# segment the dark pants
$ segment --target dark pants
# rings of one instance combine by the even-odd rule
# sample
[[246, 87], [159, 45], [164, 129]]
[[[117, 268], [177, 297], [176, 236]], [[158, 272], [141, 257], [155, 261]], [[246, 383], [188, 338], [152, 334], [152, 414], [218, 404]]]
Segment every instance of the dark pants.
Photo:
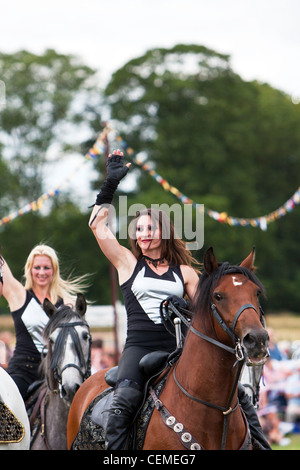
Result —
[[130, 426], [141, 404], [144, 386], [148, 378], [144, 376], [139, 367], [139, 363], [142, 357], [151, 352], [158, 351], [165, 351], [171, 353], [176, 349], [176, 340], [165, 330], [158, 329], [158, 331], [151, 331], [137, 330], [128, 332], [126, 343], [119, 364], [118, 370], [117, 385], [115, 389], [106, 429], [106, 450], [112, 450], [123, 449], [127, 439]]
[[28, 397], [27, 391], [29, 387], [33, 382], [38, 381], [42, 379], [42, 375], [39, 368], [40, 367], [41, 357], [36, 355], [36, 357], [17, 354], [15, 352], [8, 365], [7, 372], [15, 382], [25, 402]]
[[129, 380], [139, 385], [142, 390], [147, 379], [140, 370], [139, 363], [142, 357], [151, 352], [158, 351], [165, 351], [171, 353], [176, 349], [176, 339], [172, 336], [165, 330], [152, 331], [136, 330], [128, 332], [126, 343], [119, 363], [118, 372], [118, 383], [119, 383], [125, 380]]
[[13, 379], [17, 386], [22, 397], [24, 401], [26, 401], [28, 397], [28, 389], [32, 382], [25, 379], [25, 378], [18, 375], [10, 374], [11, 378]]

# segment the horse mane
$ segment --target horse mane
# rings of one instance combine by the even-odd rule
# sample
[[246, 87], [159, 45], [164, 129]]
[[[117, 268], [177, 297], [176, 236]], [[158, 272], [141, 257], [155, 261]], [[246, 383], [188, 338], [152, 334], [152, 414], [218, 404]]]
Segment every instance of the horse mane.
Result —
[[60, 306], [57, 310], [51, 317], [45, 328], [43, 333], [44, 339], [48, 338], [52, 331], [54, 331], [61, 322], [65, 322], [66, 323], [75, 317], [81, 318], [80, 315], [73, 310], [70, 305], [66, 304]]
[[218, 268], [209, 274], [205, 271], [201, 274], [194, 299], [192, 308], [195, 313], [199, 310], [199, 306], [206, 312], [210, 309], [211, 305], [211, 293], [222, 277], [227, 274], [241, 274], [258, 286], [260, 290], [262, 295], [265, 296], [265, 289], [263, 285], [254, 272], [247, 268], [239, 265], [232, 265], [228, 262], [224, 262], [222, 263], [218, 263]]

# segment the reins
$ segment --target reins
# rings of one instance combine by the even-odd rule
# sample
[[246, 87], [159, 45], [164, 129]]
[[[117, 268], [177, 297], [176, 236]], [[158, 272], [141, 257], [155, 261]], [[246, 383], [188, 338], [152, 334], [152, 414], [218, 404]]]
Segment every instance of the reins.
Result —
[[[62, 398], [62, 373], [68, 368], [72, 367], [78, 370], [84, 380], [91, 375], [91, 337], [88, 323], [83, 320], [77, 320], [79, 321], [60, 323], [53, 329], [62, 328], [56, 339], [53, 351], [50, 344], [48, 344], [48, 354], [51, 355], [50, 368], [53, 372], [54, 378], [58, 385], [58, 389], [52, 389], [49, 383], [48, 377], [46, 377], [47, 385], [42, 389], [38, 398], [31, 417], [31, 428], [40, 409], [41, 423], [41, 429], [40, 434], [46, 446], [47, 450], [52, 450], [49, 444], [46, 433], [46, 399], [48, 390], [53, 393], [59, 394], [60, 398]], [[63, 352], [63, 348], [68, 334], [70, 334], [74, 345], [77, 356], [79, 360], [79, 365], [72, 363], [66, 364], [59, 372], [58, 370], [59, 360]], [[89, 341], [88, 359], [85, 361], [78, 333], [75, 328], [77, 326], [84, 326], [88, 327]]]
[[227, 326], [217, 309], [215, 304], [211, 302], [211, 308], [214, 318], [223, 330], [223, 331], [229, 335], [234, 344], [233, 348], [215, 339], [210, 337], [199, 331], [191, 325], [190, 321], [180, 312], [188, 313], [190, 316], [190, 311], [181, 307], [176, 308], [173, 303], [170, 301], [162, 307], [166, 309], [169, 307], [172, 311], [189, 329], [193, 333], [197, 336], [214, 345], [223, 349], [236, 356], [236, 361], [233, 366], [233, 369], [238, 365], [233, 386], [229, 398], [225, 407], [220, 406], [200, 399], [192, 395], [181, 385], [176, 376], [176, 370], [177, 364], [174, 366], [173, 373], [174, 380], [179, 389], [190, 399], [196, 402], [220, 411], [222, 412], [224, 417], [221, 450], [225, 449], [227, 437], [229, 415], [235, 411], [238, 407], [238, 402], [233, 408], [231, 404], [237, 388], [240, 376], [245, 360], [244, 351], [239, 338], [236, 335], [234, 331], [239, 318], [245, 310], [250, 309], [257, 310], [253, 304], [248, 303], [241, 306], [235, 315], [230, 327]]
[[[56, 340], [50, 366], [53, 371], [54, 377], [59, 387], [60, 396], [62, 396], [62, 374], [66, 369], [70, 368], [74, 368], [78, 370], [81, 375], [83, 380], [89, 377], [91, 373], [91, 337], [89, 334], [89, 347], [88, 358], [86, 362], [85, 360], [79, 338], [78, 333], [75, 328], [77, 326], [87, 326], [89, 330], [89, 327], [86, 321], [81, 320], [73, 322], [69, 323], [62, 323], [58, 324], [56, 328], [62, 328]], [[69, 363], [64, 366], [60, 371], [60, 373], [58, 369], [59, 359], [62, 353], [62, 347], [68, 334], [70, 334], [74, 345], [77, 356], [79, 360], [79, 365], [73, 363]]]

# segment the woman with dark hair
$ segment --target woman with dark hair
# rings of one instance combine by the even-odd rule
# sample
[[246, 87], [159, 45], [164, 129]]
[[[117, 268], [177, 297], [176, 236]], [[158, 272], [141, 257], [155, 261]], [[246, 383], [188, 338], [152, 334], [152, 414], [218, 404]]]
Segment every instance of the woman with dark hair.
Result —
[[181, 239], [176, 237], [174, 227], [168, 216], [163, 211], [150, 209], [138, 212], [129, 227], [131, 249], [121, 246], [107, 225], [108, 204], [112, 203], [113, 195], [121, 179], [127, 174], [130, 164], [124, 165], [124, 154], [118, 150], [108, 157], [107, 166], [107, 178], [98, 194], [89, 224], [103, 253], [115, 267], [117, 271], [127, 313], [127, 338], [118, 369], [118, 378], [106, 430], [107, 450], [123, 449], [131, 421], [141, 403], [146, 378], [139, 369], [139, 360], [149, 352], [161, 350], [171, 353], [176, 349], [175, 340], [164, 327], [160, 314], [160, 303], [170, 295], [182, 298], [186, 295], [191, 301], [199, 280], [197, 270], [192, 266], [197, 264]]

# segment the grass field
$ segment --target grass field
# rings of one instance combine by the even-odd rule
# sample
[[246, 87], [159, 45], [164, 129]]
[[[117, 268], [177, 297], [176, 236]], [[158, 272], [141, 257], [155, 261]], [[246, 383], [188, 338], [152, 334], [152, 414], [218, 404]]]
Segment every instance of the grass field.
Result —
[[[283, 341], [283, 340], [292, 342], [300, 339], [300, 314], [281, 313], [279, 314], [270, 314], [266, 315], [266, 326], [272, 328], [274, 331], [275, 341]], [[300, 434], [286, 436], [291, 440], [289, 444], [285, 446], [276, 445], [272, 445], [273, 450], [287, 451], [288, 450], [300, 450]], [[14, 332], [14, 328], [12, 319], [10, 315], [0, 315], [0, 332], [7, 331]], [[102, 333], [108, 334], [109, 332], [106, 331]]]
[[300, 340], [300, 311], [298, 315], [297, 314], [286, 313], [282, 313], [274, 314], [270, 314], [266, 315], [266, 326], [274, 329], [275, 341], [281, 341], [285, 340], [291, 342], [296, 340]]
[[282, 451], [291, 450], [300, 450], [300, 434], [293, 434], [295, 435], [287, 436], [290, 440], [290, 442], [288, 445], [284, 446], [276, 445], [272, 445], [272, 450], [278, 450]]

